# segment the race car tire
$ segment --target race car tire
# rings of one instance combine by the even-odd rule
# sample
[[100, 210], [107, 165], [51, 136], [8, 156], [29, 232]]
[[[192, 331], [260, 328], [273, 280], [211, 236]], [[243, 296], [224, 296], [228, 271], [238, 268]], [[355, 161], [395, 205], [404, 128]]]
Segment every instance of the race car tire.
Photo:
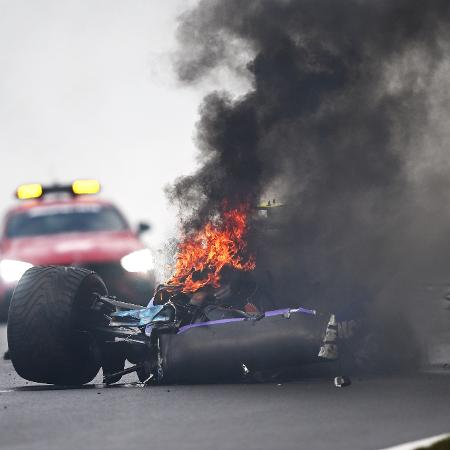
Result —
[[7, 333], [11, 359], [15, 369], [20, 376], [33, 382], [61, 385], [80, 385], [90, 382], [97, 374], [101, 365], [99, 352], [90, 333], [83, 329], [81, 317], [84, 308], [89, 306], [95, 292], [106, 296], [107, 288], [101, 278], [94, 272], [82, 268], [47, 266], [37, 266], [30, 269], [23, 275], [14, 292], [9, 312]]

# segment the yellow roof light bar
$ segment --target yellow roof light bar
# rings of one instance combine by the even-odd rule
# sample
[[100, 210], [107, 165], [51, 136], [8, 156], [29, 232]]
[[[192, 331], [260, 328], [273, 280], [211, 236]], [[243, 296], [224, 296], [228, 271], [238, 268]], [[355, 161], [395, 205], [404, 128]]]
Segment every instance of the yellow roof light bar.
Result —
[[42, 197], [43, 193], [43, 188], [41, 184], [33, 183], [35, 184], [28, 184], [22, 185], [17, 188], [16, 194], [17, 198], [22, 200], [27, 199], [34, 199]]
[[22, 200], [27, 199], [39, 199], [49, 194], [68, 194], [73, 196], [77, 195], [96, 194], [101, 190], [100, 184], [97, 180], [91, 179], [80, 179], [75, 181], [71, 184], [66, 184], [64, 185], [56, 184], [44, 186], [40, 184], [27, 184], [21, 185], [17, 188], [16, 195], [17, 198]]
[[101, 188], [100, 184], [97, 180], [91, 179], [86, 179], [84, 180], [77, 180], [72, 183], [72, 190], [74, 194], [79, 195], [91, 194], [95, 194], [99, 192]]

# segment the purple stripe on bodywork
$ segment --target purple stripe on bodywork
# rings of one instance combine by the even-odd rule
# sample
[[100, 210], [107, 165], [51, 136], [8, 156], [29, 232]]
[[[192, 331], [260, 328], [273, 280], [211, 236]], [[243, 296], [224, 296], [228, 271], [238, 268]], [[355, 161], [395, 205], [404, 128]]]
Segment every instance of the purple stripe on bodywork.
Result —
[[181, 333], [188, 330], [188, 329], [205, 326], [235, 322], [239, 322], [244, 321], [249, 319], [241, 318], [231, 318], [229, 319], [223, 319], [205, 322], [196, 323], [188, 325], [181, 327], [180, 328], [177, 334]]
[[265, 317], [269, 317], [291, 313], [300, 313], [312, 315], [316, 315], [316, 311], [314, 310], [308, 309], [301, 307], [293, 309], [285, 308], [287, 309], [280, 309], [276, 310], [268, 311], [265, 313]]
[[[253, 319], [239, 318], [231, 318], [227, 319], [223, 319], [197, 323], [186, 325], [180, 328], [177, 334], [184, 332], [192, 328], [221, 324], [236, 322], [240, 322], [252, 320]], [[264, 317], [272, 317], [291, 313], [300, 313], [310, 315], [316, 315], [316, 311], [300, 307], [295, 309], [288, 309], [290, 308], [274, 310], [265, 312]]]

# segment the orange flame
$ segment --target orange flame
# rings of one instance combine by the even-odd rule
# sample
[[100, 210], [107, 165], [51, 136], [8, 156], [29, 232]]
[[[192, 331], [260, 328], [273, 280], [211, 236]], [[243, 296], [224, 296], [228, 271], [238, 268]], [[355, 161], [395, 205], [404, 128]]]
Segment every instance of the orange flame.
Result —
[[167, 284], [181, 285], [181, 291], [185, 293], [191, 293], [207, 285], [219, 288], [220, 282], [220, 273], [223, 267], [227, 265], [239, 270], [248, 271], [255, 269], [255, 261], [252, 255], [246, 257], [246, 249], [247, 245], [244, 239], [247, 228], [248, 207], [242, 207], [225, 211], [221, 219], [215, 222], [210, 221], [200, 230], [185, 237], [179, 245], [174, 274]]

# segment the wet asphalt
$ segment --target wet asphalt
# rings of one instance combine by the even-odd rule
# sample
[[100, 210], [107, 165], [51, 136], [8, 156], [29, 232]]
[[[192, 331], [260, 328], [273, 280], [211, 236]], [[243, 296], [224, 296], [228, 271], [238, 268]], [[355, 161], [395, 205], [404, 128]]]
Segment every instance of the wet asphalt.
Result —
[[[353, 378], [351, 386], [339, 389], [334, 387], [330, 377], [310, 378], [301, 381], [282, 383], [143, 387], [133, 384], [134, 378], [131, 374], [118, 386], [105, 388], [99, 376], [92, 385], [75, 389], [63, 389], [35, 384], [21, 379], [15, 372], [10, 362], [0, 360], [0, 448], [11, 449], [196, 449], [376, 449], [450, 431], [450, 368], [441, 363], [435, 369], [406, 375]], [[6, 348], [6, 329], [0, 325], [0, 352]]]

